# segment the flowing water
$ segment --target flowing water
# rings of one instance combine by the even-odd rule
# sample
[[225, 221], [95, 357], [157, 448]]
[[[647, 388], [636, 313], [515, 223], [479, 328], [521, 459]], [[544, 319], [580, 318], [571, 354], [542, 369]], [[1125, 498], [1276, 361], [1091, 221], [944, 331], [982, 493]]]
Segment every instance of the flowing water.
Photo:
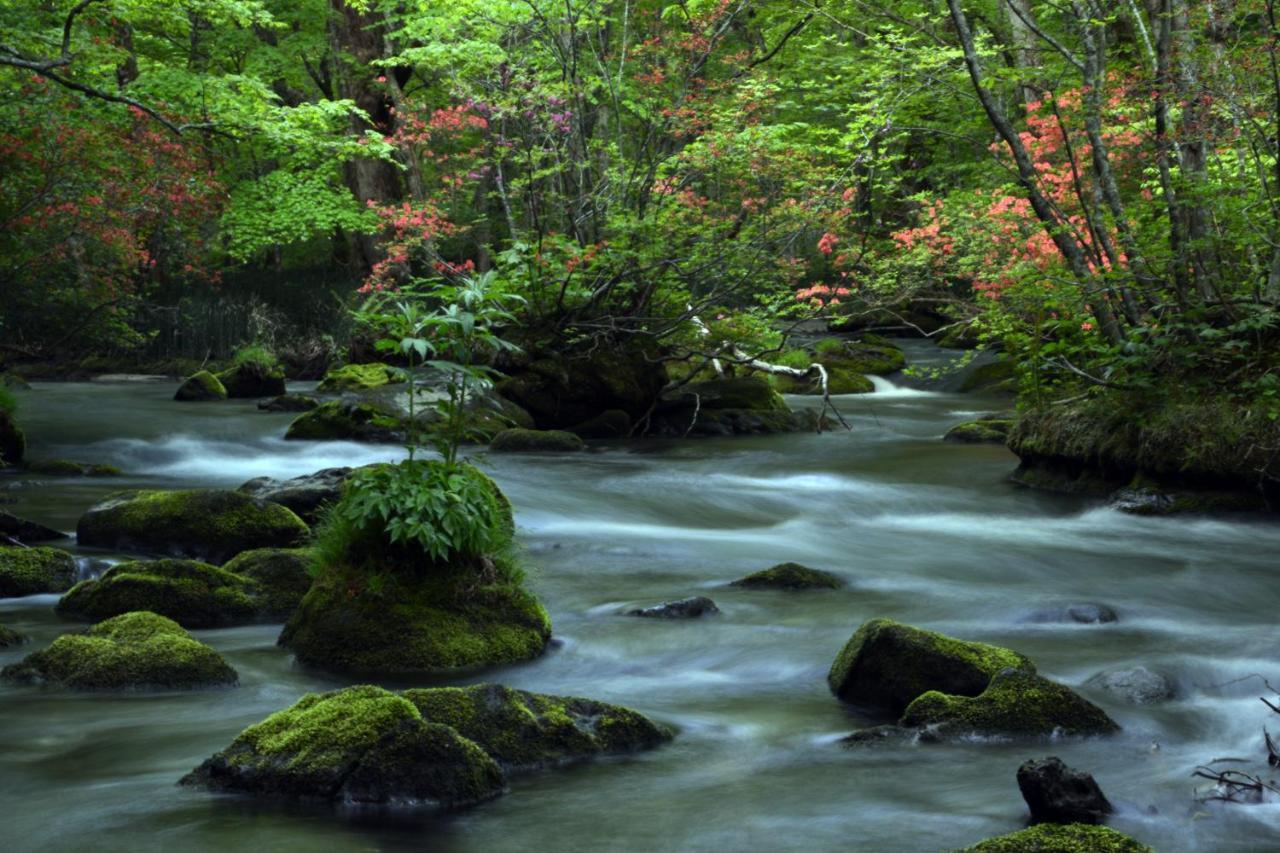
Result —
[[[1195, 803], [1194, 766], [1219, 757], [1245, 757], [1258, 769], [1263, 725], [1280, 723], [1259, 701], [1262, 673], [1278, 684], [1275, 581], [1280, 525], [1249, 519], [1150, 519], [1127, 516], [1077, 499], [1028, 492], [1006, 482], [1016, 460], [1003, 448], [942, 443], [948, 425], [1003, 405], [1000, 400], [880, 382], [877, 394], [839, 399], [852, 432], [657, 443], [607, 443], [584, 455], [493, 456], [482, 462], [513, 500], [533, 588], [553, 615], [556, 645], [536, 662], [468, 677], [545, 692], [585, 695], [634, 707], [679, 729], [676, 741], [651, 753], [515, 778], [507, 796], [459, 816], [441, 818], [274, 804], [178, 788], [175, 780], [251, 724], [309, 692], [346, 683], [297, 667], [275, 643], [279, 625], [195, 632], [225, 655], [242, 676], [235, 689], [171, 694], [80, 694], [0, 685], [0, 792], [5, 850], [564, 850], [943, 850], [1021, 828], [1026, 814], [1013, 775], [1022, 760], [1052, 754], [1094, 774], [1119, 811], [1111, 825], [1163, 850], [1280, 850], [1280, 805], [1205, 807]], [[880, 616], [1016, 648], [1034, 659], [1043, 673], [1076, 687], [1102, 668], [1142, 663], [1175, 676], [1180, 698], [1162, 705], [1133, 708], [1081, 688], [1123, 724], [1123, 734], [1100, 740], [888, 746], [850, 751], [836, 741], [855, 727], [881, 722], [840, 706], [824, 684], [828, 665], [859, 623]], [[7, 510], [67, 530], [98, 496], [121, 487], [234, 486], [255, 475], [287, 476], [399, 457], [398, 448], [281, 441], [289, 416], [259, 413], [251, 403], [177, 404], [162, 383], [41, 384], [21, 396], [34, 457], [117, 463], [130, 474], [121, 480], [0, 478]], [[850, 582], [840, 592], [792, 593], [734, 590], [726, 582], [786, 559], [837, 572]], [[71, 628], [53, 616], [54, 595], [0, 600], [0, 622], [31, 636], [34, 644], [0, 653], [4, 665]], [[620, 610], [695, 594], [712, 596], [724, 613], [692, 622], [635, 619]], [[1105, 602], [1120, 613], [1114, 625], [1028, 622], [1033, 611], [1078, 602]], [[86, 574], [123, 555], [81, 552]], [[938, 360], [938, 351], [912, 347], [916, 360]]]

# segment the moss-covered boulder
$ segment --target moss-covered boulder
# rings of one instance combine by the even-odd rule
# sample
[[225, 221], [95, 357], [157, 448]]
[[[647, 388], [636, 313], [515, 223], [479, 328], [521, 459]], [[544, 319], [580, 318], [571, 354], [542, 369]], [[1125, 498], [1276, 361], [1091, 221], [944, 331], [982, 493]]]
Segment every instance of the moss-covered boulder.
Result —
[[239, 676], [215, 650], [193, 638], [175, 622], [151, 612], [130, 612], [97, 624], [81, 634], [61, 635], [46, 649], [32, 654], [19, 663], [5, 668], [2, 674], [5, 679], [30, 683], [53, 683], [76, 689], [188, 689], [233, 684]]
[[835, 660], [828, 675], [828, 683], [833, 693], [847, 702], [885, 709], [899, 715], [918, 697], [931, 690], [959, 697], [974, 697], [984, 692], [995, 675], [1008, 667], [1034, 672], [1033, 662], [1016, 652], [988, 644], [965, 641], [884, 619], [874, 619], [862, 625], [854, 634]]
[[653, 748], [671, 739], [671, 733], [642, 715], [626, 708], [589, 699], [532, 693], [495, 684], [483, 684], [460, 688], [410, 689], [402, 695], [415, 705], [426, 721], [446, 725], [480, 746], [506, 770], [534, 769], [602, 755], [628, 753]]
[[77, 568], [74, 558], [66, 551], [49, 547], [14, 547], [0, 546], [0, 598], [24, 596], [45, 593], [60, 593], [70, 589], [76, 580]]
[[258, 410], [270, 412], [305, 412], [317, 408], [321, 403], [315, 398], [310, 396], [298, 394], [283, 394], [267, 400], [261, 401], [258, 405]]
[[578, 424], [568, 427], [568, 431], [573, 433], [584, 439], [611, 439], [628, 437], [631, 433], [634, 425], [633, 419], [625, 411], [618, 409], [608, 409], [596, 416]]
[[962, 378], [959, 390], [965, 392], [985, 391], [1010, 392], [1015, 391], [1014, 364], [1007, 358], [1002, 356], [994, 360], [974, 367]]
[[743, 376], [694, 383], [666, 392], [652, 414], [650, 424], [650, 434], [669, 437], [700, 436], [723, 436], [739, 434], [758, 434], [817, 430], [821, 416], [815, 411], [806, 409], [793, 412], [782, 397], [765, 378], [754, 376]]
[[884, 339], [878, 337], [873, 341], [830, 338], [818, 342], [813, 349], [816, 359], [831, 371], [849, 374], [862, 374], [885, 375], [904, 369], [906, 362], [904, 352]]
[[608, 410], [620, 410], [633, 419], [640, 419], [647, 413], [668, 381], [663, 362], [639, 350], [593, 348], [580, 353], [550, 353], [534, 357], [526, 364], [508, 371], [510, 377], [498, 384], [498, 392], [527, 411], [540, 429], [568, 429], [593, 419]]
[[369, 363], [365, 364], [350, 364], [328, 371], [316, 390], [322, 393], [334, 393], [371, 390], [390, 384], [407, 382], [407, 378], [404, 371], [382, 363]]
[[97, 463], [85, 463], [62, 459], [29, 461], [26, 466], [26, 470], [30, 473], [49, 476], [77, 476], [106, 477], [121, 476], [124, 472], [118, 467], [113, 465]]
[[82, 545], [193, 558], [221, 564], [242, 551], [265, 547], [292, 547], [302, 544], [309, 535], [309, 528], [298, 516], [284, 506], [252, 498], [240, 492], [220, 490], [150, 491], [117, 492], [89, 509], [80, 519], [77, 526], [78, 541]]
[[410, 575], [392, 571], [377, 576], [346, 566], [332, 566], [320, 573], [278, 639], [281, 645], [291, 650], [302, 664], [328, 670], [360, 674], [411, 675], [517, 662], [541, 656], [550, 638], [550, 618], [537, 599], [514, 582], [498, 579], [487, 583], [471, 568]]
[[0, 468], [7, 466], [16, 466], [22, 462], [25, 454], [26, 446], [26, 441], [24, 433], [16, 424], [11, 414], [0, 408]]
[[935, 689], [918, 696], [903, 712], [900, 724], [908, 727], [925, 728], [945, 737], [984, 736], [1011, 737], [1083, 736], [1108, 734], [1119, 730], [1119, 726], [1103, 711], [1068, 688], [1029, 671], [1018, 669], [1005, 669], [995, 675], [980, 695], [950, 695]]
[[330, 401], [300, 415], [289, 426], [285, 435], [286, 440], [354, 441], [374, 443], [402, 443], [406, 437], [405, 426], [398, 412], [388, 405], [368, 402]]
[[521, 452], [575, 452], [583, 450], [585, 446], [583, 440], [577, 435], [571, 432], [558, 430], [535, 430], [514, 428], [504, 430], [495, 435], [490, 445], [490, 450], [498, 453]]
[[1013, 419], [996, 416], [958, 424], [948, 430], [944, 436], [944, 440], [958, 443], [977, 444], [986, 443], [1002, 445], [1006, 443], [1008, 435], [1014, 423]]
[[290, 707], [244, 730], [227, 748], [217, 753], [181, 780], [180, 784], [270, 796], [365, 804], [412, 804], [443, 809], [460, 809], [497, 797], [504, 791], [505, 779], [501, 768], [483, 749], [448, 726], [426, 720], [411, 700], [376, 686], [358, 686], [322, 694], [309, 694]]
[[1041, 824], [1016, 832], [989, 839], [964, 849], [965, 853], [1152, 853], [1152, 849], [1117, 831], [1101, 826], [1077, 823], [1064, 825], [1056, 824]]
[[258, 617], [265, 620], [286, 619], [292, 615], [311, 586], [311, 552], [305, 549], [281, 549], [267, 548], [243, 552], [224, 565], [222, 570], [251, 580], [258, 586], [255, 595]]
[[216, 376], [208, 371], [202, 370], [187, 378], [178, 389], [173, 398], [177, 401], [189, 402], [223, 400], [227, 399], [227, 390]]
[[836, 575], [824, 571], [812, 569], [794, 562], [786, 562], [754, 573], [734, 581], [729, 585], [740, 588], [755, 589], [807, 590], [818, 589], [838, 589], [845, 585], [844, 581]]
[[62, 597], [56, 608], [60, 616], [88, 621], [95, 621], [133, 611], [150, 611], [170, 618], [187, 628], [208, 628], [252, 623], [260, 618], [259, 586], [254, 581], [212, 565], [189, 560], [166, 559], [154, 561], [137, 561], [121, 563], [111, 567], [99, 579], [81, 581]]
[[[862, 373], [841, 367], [827, 369], [828, 375], [827, 391], [833, 395], [860, 394], [874, 392], [875, 388], [874, 383]], [[823, 391], [820, 377], [815, 375], [801, 379], [782, 375], [772, 375], [771, 382], [778, 391], [785, 394], [808, 395], [821, 395]]]
[[224, 387], [229, 398], [250, 398], [277, 397], [286, 393], [286, 384], [284, 370], [280, 365], [254, 361], [245, 361], [217, 374], [217, 378]]
[[25, 642], [25, 637], [17, 632], [3, 625], [0, 625], [0, 648], [7, 648], [19, 645]]

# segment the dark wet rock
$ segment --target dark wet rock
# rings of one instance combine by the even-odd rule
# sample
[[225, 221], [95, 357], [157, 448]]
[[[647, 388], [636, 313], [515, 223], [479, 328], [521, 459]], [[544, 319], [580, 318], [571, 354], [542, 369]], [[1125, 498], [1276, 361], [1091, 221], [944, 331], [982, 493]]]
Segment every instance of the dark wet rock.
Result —
[[1085, 682], [1086, 686], [1106, 693], [1116, 699], [1135, 705], [1150, 705], [1174, 699], [1177, 693], [1176, 687], [1171, 679], [1144, 666], [1137, 666], [1132, 668], [1108, 670], [1094, 675]]
[[1016, 776], [1019, 789], [1030, 810], [1032, 821], [1059, 823], [1097, 823], [1112, 812], [1113, 808], [1092, 776], [1069, 767], [1056, 756], [1027, 761], [1018, 768]]
[[535, 430], [514, 428], [504, 430], [495, 435], [490, 445], [490, 450], [498, 453], [521, 452], [575, 452], [583, 450], [585, 446], [582, 439], [572, 432], [557, 430]]
[[11, 629], [1, 624], [0, 625], [0, 649], [12, 647], [20, 645], [26, 641], [26, 637]]
[[124, 472], [115, 465], [77, 462], [69, 460], [57, 459], [32, 461], [27, 463], [26, 470], [30, 473], [49, 476], [79, 476], [106, 477], [121, 476]]
[[571, 432], [585, 439], [601, 439], [624, 438], [630, 435], [633, 427], [633, 420], [627, 412], [619, 409], [611, 409], [603, 412], [591, 419], [567, 428]]
[[667, 382], [666, 370], [661, 362], [635, 350], [594, 349], [580, 354], [535, 357], [526, 364], [508, 371], [509, 378], [498, 384], [498, 392], [527, 411], [540, 429], [569, 429], [593, 420], [609, 410], [621, 411], [634, 421], [645, 417]]
[[996, 416], [962, 423], [950, 428], [944, 436], [944, 440], [952, 442], [974, 444], [980, 443], [1005, 444], [1009, 432], [1014, 422], [1012, 418]]
[[7, 466], [16, 466], [22, 462], [25, 454], [26, 446], [26, 440], [23, 432], [14, 421], [10, 413], [0, 409], [0, 468]]
[[739, 434], [760, 434], [817, 430], [820, 420], [819, 412], [809, 409], [792, 411], [778, 392], [764, 378], [748, 376], [713, 380], [689, 384], [665, 393], [652, 414], [650, 425], [650, 434], [667, 437], [700, 436], [725, 436]]
[[1101, 826], [1077, 823], [1065, 825], [1046, 823], [984, 841], [964, 849], [964, 853], [1152, 853], [1152, 849], [1114, 830]]
[[190, 402], [223, 400], [227, 399], [227, 390], [213, 373], [203, 370], [186, 379], [175, 393], [174, 400]]
[[0, 675], [7, 680], [36, 684], [51, 683], [82, 690], [159, 689], [190, 689], [234, 684], [239, 676], [215, 650], [193, 638], [175, 622], [151, 612], [130, 612], [97, 624], [83, 633], [61, 635], [47, 649], [33, 653], [19, 663], [6, 667]]
[[370, 363], [366, 364], [350, 364], [328, 371], [316, 390], [321, 393], [335, 393], [357, 391], [364, 391], [381, 387], [386, 385], [406, 382], [407, 377], [404, 371], [381, 363]]
[[930, 691], [957, 696], [977, 696], [985, 691], [996, 674], [1010, 667], [1035, 672], [1031, 660], [1011, 650], [987, 644], [960, 640], [885, 619], [874, 619], [860, 627], [837, 657], [828, 675], [829, 687], [838, 697], [852, 703], [882, 708], [898, 715], [918, 697]]
[[234, 366], [216, 375], [224, 387], [229, 398], [250, 398], [277, 397], [286, 394], [286, 383], [283, 368], [277, 364], [270, 365], [253, 361], [249, 361]]
[[257, 607], [257, 617], [266, 620], [286, 620], [293, 614], [310, 587], [312, 579], [310, 574], [311, 554], [308, 549], [283, 549], [267, 548], [243, 552], [225, 564], [223, 570], [253, 580], [257, 586], [254, 596]]
[[1029, 671], [1017, 669], [1005, 669], [995, 675], [978, 696], [952, 695], [935, 689], [918, 696], [903, 712], [900, 724], [909, 727], [930, 728], [941, 737], [995, 736], [1010, 737], [1086, 736], [1108, 734], [1119, 730], [1119, 726], [1103, 711], [1068, 688]]
[[154, 561], [134, 561], [117, 564], [95, 579], [80, 582], [62, 597], [56, 608], [60, 616], [88, 621], [95, 621], [134, 611], [149, 611], [170, 618], [186, 628], [198, 629], [246, 624], [261, 620], [263, 607], [258, 584], [253, 580], [211, 565], [191, 560], [166, 559]]
[[1078, 603], [1057, 607], [1047, 608], [1035, 611], [1028, 616], [1026, 621], [1037, 623], [1061, 623], [1102, 624], [1118, 622], [1118, 617], [1114, 609], [1104, 604], [1092, 603]]
[[13, 372], [6, 371], [0, 373], [0, 387], [15, 390], [30, 390], [31, 387], [28, 381], [22, 376]]
[[705, 615], [717, 614], [721, 611], [710, 598], [698, 596], [668, 602], [648, 607], [635, 609], [628, 611], [628, 615], [650, 618], [681, 619], [699, 618]]
[[671, 732], [631, 709], [589, 699], [533, 693], [496, 684], [481, 684], [472, 686], [405, 690], [402, 695], [416, 706], [425, 721], [447, 725], [482, 748], [506, 770], [524, 770], [551, 766], [603, 755], [631, 753], [653, 748], [671, 739]]
[[245, 482], [236, 490], [255, 499], [279, 504], [288, 508], [309, 524], [314, 524], [327, 506], [332, 505], [340, 498], [344, 484], [355, 469], [347, 467], [323, 469], [314, 473], [284, 480], [268, 477], [260, 477]]
[[259, 410], [270, 412], [305, 412], [314, 409], [321, 404], [314, 397], [298, 394], [282, 394], [271, 399], [261, 401], [258, 405]]
[[49, 541], [53, 541], [66, 538], [66, 534], [40, 524], [23, 519], [4, 511], [0, 511], [0, 542], [7, 538], [26, 544]]
[[66, 551], [49, 547], [14, 547], [0, 546], [0, 598], [15, 597], [47, 593], [60, 593], [70, 589], [76, 580], [77, 568], [74, 558]]
[[184, 785], [274, 797], [331, 801], [339, 803], [412, 805], [446, 810], [461, 809], [500, 796], [506, 784], [502, 769], [483, 749], [448, 726], [426, 721], [415, 705], [403, 696], [375, 686], [358, 686], [321, 694], [308, 694], [292, 706], [244, 730], [227, 748], [217, 753], [180, 781]]
[[794, 562], [787, 562], [754, 573], [732, 582], [730, 586], [749, 589], [808, 590], [841, 588], [846, 584], [841, 578], [828, 572], [809, 568]]
[[913, 743], [925, 743], [938, 740], [929, 731], [896, 725], [886, 724], [859, 730], [841, 739], [840, 744], [847, 749], [865, 748], [886, 745], [895, 745]]
[[1108, 500], [1111, 507], [1127, 514], [1145, 516], [1161, 516], [1183, 514], [1209, 514], [1259, 510], [1259, 502], [1256, 495], [1222, 490], [1170, 488], [1149, 482], [1142, 478], [1137, 478], [1134, 483], [1113, 493]]
[[130, 491], [113, 494], [91, 508], [79, 520], [76, 534], [81, 545], [187, 557], [221, 563], [243, 551], [265, 547], [292, 547], [302, 544], [310, 533], [307, 525], [289, 509], [278, 504], [255, 499], [240, 492], [210, 489], [178, 491]]

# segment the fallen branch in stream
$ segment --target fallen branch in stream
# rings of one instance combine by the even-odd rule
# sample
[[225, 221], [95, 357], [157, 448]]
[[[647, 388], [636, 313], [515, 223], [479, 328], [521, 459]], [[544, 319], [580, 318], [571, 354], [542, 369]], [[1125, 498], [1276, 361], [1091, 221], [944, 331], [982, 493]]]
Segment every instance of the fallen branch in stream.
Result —
[[821, 431], [822, 418], [829, 410], [846, 430], [852, 430], [852, 428], [835, 407], [831, 399], [828, 374], [824, 366], [816, 362], [812, 363], [806, 368], [796, 368], [773, 364], [748, 355], [735, 346], [733, 353], [740, 362], [753, 369], [774, 375], [783, 375], [798, 379], [805, 379], [816, 373], [820, 380], [823, 400], [823, 408], [819, 418], [819, 431]]

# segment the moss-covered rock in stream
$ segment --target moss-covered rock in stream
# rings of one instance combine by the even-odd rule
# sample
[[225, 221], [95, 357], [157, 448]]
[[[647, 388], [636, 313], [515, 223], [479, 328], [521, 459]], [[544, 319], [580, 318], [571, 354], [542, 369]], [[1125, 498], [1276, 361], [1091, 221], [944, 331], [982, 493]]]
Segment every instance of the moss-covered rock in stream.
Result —
[[418, 805], [443, 809], [460, 809], [497, 797], [504, 791], [505, 777], [499, 765], [479, 746], [448, 726], [425, 720], [414, 703], [400, 695], [375, 686], [358, 686], [321, 694], [308, 694], [292, 706], [244, 730], [227, 748], [217, 753], [181, 780], [180, 784], [278, 797], [317, 799], [342, 803]]
[[26, 471], [34, 474], [50, 476], [74, 476], [111, 477], [123, 475], [123, 471], [118, 467], [113, 465], [97, 463], [85, 463], [62, 459], [29, 461], [26, 466]]
[[845, 585], [844, 581], [836, 575], [824, 571], [812, 569], [793, 562], [786, 562], [754, 573], [734, 581], [729, 585], [740, 588], [755, 589], [807, 590], [818, 589], [838, 589]]
[[261, 401], [258, 405], [259, 410], [269, 412], [306, 412], [316, 408], [321, 404], [318, 400], [310, 396], [298, 394], [283, 394], [271, 399]]
[[407, 432], [398, 412], [389, 406], [370, 402], [330, 401], [300, 415], [289, 425], [285, 435], [286, 440], [353, 441], [376, 443], [401, 443], [405, 441]]
[[371, 390], [390, 384], [407, 382], [406, 372], [382, 363], [368, 363], [366, 364], [350, 364], [328, 371], [316, 390], [322, 393], [334, 393]]
[[[862, 394], [874, 392], [875, 388], [874, 383], [862, 373], [843, 367], [828, 368], [827, 391], [833, 395]], [[783, 375], [773, 375], [769, 378], [771, 383], [780, 393], [811, 396], [821, 395], [823, 391], [821, 379], [816, 375], [802, 379]]]
[[253, 580], [211, 565], [189, 560], [165, 559], [154, 561], [137, 561], [121, 563], [111, 567], [99, 579], [81, 581], [62, 597], [57, 606], [58, 615], [88, 621], [95, 621], [133, 611], [150, 611], [170, 618], [187, 628], [212, 628], [251, 623], [260, 619], [263, 607], [258, 584]]
[[998, 416], [992, 416], [972, 421], [961, 423], [949, 429], [944, 436], [944, 440], [957, 443], [976, 444], [985, 443], [1002, 445], [1006, 443], [1008, 435], [1014, 423], [1014, 419]]
[[886, 709], [898, 715], [918, 697], [930, 690], [958, 696], [976, 696], [982, 693], [996, 674], [1009, 667], [1034, 672], [1035, 667], [1029, 659], [1011, 650], [982, 643], [965, 641], [884, 619], [874, 619], [864, 624], [856, 631], [835, 660], [828, 675], [828, 683], [833, 693], [847, 702]]
[[814, 345], [813, 350], [816, 360], [830, 370], [858, 374], [886, 375], [903, 369], [906, 365], [905, 353], [885, 339], [877, 337], [874, 341], [831, 338], [825, 339]]
[[1023, 830], [989, 839], [964, 849], [963, 853], [1153, 853], [1152, 849], [1119, 832], [1106, 827], [1079, 823], [1062, 825], [1045, 823], [1037, 825]]
[[19, 663], [6, 667], [2, 674], [5, 679], [29, 683], [53, 683], [76, 689], [188, 689], [233, 684], [239, 676], [215, 650], [193, 638], [175, 622], [151, 612], [129, 612], [97, 624], [81, 634], [68, 634], [58, 637], [47, 649], [33, 653]]
[[523, 452], [575, 452], [583, 450], [585, 446], [583, 440], [577, 435], [571, 432], [559, 430], [535, 430], [514, 428], [505, 430], [494, 436], [490, 445], [490, 451], [500, 453]]
[[0, 409], [0, 468], [19, 465], [23, 461], [26, 449], [26, 441], [24, 433], [16, 424], [10, 412]]
[[286, 382], [283, 368], [278, 364], [270, 364], [258, 361], [245, 361], [217, 374], [217, 378], [224, 387], [229, 398], [251, 398], [276, 397], [286, 394]]
[[623, 411], [633, 420], [643, 418], [658, 397], [667, 381], [666, 369], [661, 362], [637, 350], [620, 350], [601, 348], [581, 353], [545, 354], [509, 371], [509, 378], [498, 384], [498, 392], [527, 411], [540, 429], [570, 429], [588, 422], [609, 410]]
[[309, 528], [298, 516], [284, 506], [254, 499], [236, 491], [210, 489], [177, 491], [129, 491], [113, 494], [91, 508], [80, 519], [77, 526], [78, 541], [82, 545], [193, 558], [221, 564], [242, 551], [265, 547], [292, 547], [302, 544], [309, 535]]
[[1002, 356], [994, 360], [974, 367], [966, 374], [961, 382], [959, 390], [963, 392], [992, 391], [997, 392], [1012, 392], [1016, 390], [1014, 364], [1007, 358]]
[[22, 644], [26, 639], [24, 636], [4, 625], [0, 624], [0, 649], [12, 647]]
[[481, 684], [473, 686], [406, 690], [402, 695], [416, 706], [426, 721], [447, 725], [482, 748], [506, 770], [534, 769], [602, 755], [630, 753], [652, 748], [670, 740], [672, 733], [633, 710], [589, 699], [538, 694], [494, 684]]
[[243, 552], [222, 566], [224, 571], [247, 578], [256, 584], [255, 601], [258, 618], [266, 620], [285, 620], [293, 614], [311, 586], [311, 552], [306, 549], [286, 549], [266, 548]]
[[173, 398], [177, 401], [190, 402], [224, 400], [228, 398], [227, 390], [216, 376], [208, 371], [202, 370], [187, 378], [178, 389]]
[[665, 393], [650, 418], [650, 433], [659, 436], [671, 437], [774, 433], [817, 430], [821, 417], [817, 411], [807, 409], [792, 411], [782, 397], [765, 378], [754, 376], [744, 376], [694, 383]]
[[907, 727], [927, 728], [940, 737], [988, 736], [1013, 737], [1083, 736], [1108, 734], [1119, 730], [1119, 726], [1103, 711], [1068, 688], [1029, 671], [1007, 668], [996, 674], [978, 696], [958, 695], [932, 690], [917, 697], [903, 712], [900, 724]]
[[60, 593], [70, 589], [76, 580], [77, 568], [74, 558], [66, 551], [49, 547], [18, 547], [0, 546], [0, 598], [15, 597], [46, 593]]

